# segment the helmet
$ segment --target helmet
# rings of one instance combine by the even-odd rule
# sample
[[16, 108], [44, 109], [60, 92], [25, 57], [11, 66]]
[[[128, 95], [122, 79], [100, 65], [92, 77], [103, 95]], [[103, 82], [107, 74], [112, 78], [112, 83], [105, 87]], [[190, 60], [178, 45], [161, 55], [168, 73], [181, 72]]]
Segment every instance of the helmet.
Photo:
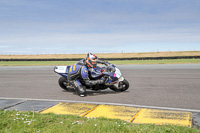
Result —
[[86, 63], [88, 67], [96, 67], [98, 58], [95, 54], [89, 53], [86, 55]]

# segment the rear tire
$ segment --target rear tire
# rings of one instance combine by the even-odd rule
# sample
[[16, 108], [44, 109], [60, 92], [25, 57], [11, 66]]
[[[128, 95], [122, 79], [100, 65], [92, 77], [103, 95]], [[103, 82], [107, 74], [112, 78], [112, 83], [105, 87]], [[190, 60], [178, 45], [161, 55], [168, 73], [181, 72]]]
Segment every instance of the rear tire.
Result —
[[68, 90], [67, 86], [71, 86], [70, 85], [66, 78], [62, 77], [60, 77], [58, 81], [59, 86], [63, 89], [67, 91], [68, 91]]
[[110, 86], [109, 88], [114, 91], [117, 92], [121, 92], [126, 91], [129, 87], [129, 83], [125, 78], [124, 80], [119, 82], [118, 85], [118, 87], [113, 85], [114, 86]]

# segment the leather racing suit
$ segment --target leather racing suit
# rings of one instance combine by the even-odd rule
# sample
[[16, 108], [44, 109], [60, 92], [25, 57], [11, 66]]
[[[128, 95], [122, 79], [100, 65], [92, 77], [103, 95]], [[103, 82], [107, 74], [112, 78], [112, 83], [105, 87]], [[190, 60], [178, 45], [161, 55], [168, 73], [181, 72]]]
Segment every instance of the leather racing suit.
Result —
[[[78, 61], [76, 64], [72, 65], [68, 71], [69, 71], [68, 75], [68, 79], [73, 87], [74, 87], [77, 92], [80, 96], [83, 95], [85, 96], [86, 95], [86, 91], [85, 86], [83, 86], [79, 79], [83, 79], [84, 83], [88, 86], [96, 85], [97, 84], [103, 84], [105, 81], [105, 79], [91, 80], [89, 78], [88, 72], [88, 68], [86, 64], [85, 59], [81, 59], [83, 60]], [[97, 63], [100, 63], [106, 65], [106, 66], [110, 64], [109, 63], [104, 61], [98, 60]]]

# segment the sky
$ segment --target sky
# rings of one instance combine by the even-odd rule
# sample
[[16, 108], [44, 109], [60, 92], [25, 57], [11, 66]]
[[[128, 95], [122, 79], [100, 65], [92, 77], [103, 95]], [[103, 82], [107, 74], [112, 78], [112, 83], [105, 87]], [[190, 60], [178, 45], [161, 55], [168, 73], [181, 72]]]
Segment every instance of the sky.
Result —
[[124, 53], [174, 51], [200, 51], [200, 0], [0, 0], [0, 54], [10, 55], [31, 54], [81, 54], [90, 52], [95, 53]]

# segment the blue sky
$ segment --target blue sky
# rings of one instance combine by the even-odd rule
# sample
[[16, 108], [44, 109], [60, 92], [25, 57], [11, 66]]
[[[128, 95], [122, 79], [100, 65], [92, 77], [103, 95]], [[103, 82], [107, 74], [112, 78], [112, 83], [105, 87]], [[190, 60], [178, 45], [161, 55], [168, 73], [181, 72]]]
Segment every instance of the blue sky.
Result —
[[0, 54], [64, 54], [71, 53], [75, 54], [91, 52], [96, 53], [147, 52], [168, 51], [187, 51], [200, 50], [200, 0], [0, 0]]

